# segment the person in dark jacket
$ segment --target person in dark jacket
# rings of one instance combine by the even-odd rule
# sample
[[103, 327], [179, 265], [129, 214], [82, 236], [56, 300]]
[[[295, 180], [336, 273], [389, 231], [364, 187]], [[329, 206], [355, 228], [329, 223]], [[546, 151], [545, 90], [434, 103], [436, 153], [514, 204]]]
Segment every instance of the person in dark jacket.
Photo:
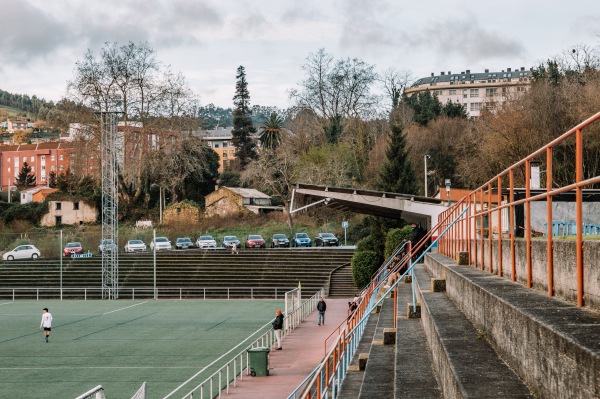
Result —
[[275, 319], [272, 324], [274, 329], [275, 337], [277, 341], [277, 346], [276, 350], [282, 350], [282, 337], [283, 321], [284, 317], [281, 310], [277, 310]]
[[318, 325], [324, 324], [325, 315], [326, 307], [326, 303], [324, 300], [324, 298], [321, 298], [318, 303], [317, 305], [317, 309], [319, 313], [318, 320]]

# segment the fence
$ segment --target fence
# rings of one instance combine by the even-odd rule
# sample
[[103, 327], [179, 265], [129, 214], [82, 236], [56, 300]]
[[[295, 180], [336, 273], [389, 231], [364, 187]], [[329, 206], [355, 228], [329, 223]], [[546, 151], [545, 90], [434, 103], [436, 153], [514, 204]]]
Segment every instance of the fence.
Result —
[[[574, 197], [574, 214], [575, 224], [573, 232], [575, 236], [574, 272], [576, 281], [576, 299], [579, 307], [584, 306], [584, 265], [583, 249], [584, 223], [583, 218], [584, 188], [595, 188], [600, 181], [600, 176], [592, 176], [597, 170], [591, 169], [596, 164], [597, 150], [586, 150], [584, 138], [588, 138], [591, 146], [597, 135], [598, 124], [596, 130], [584, 137], [584, 131], [593, 130], [589, 127], [600, 119], [600, 112], [591, 117], [503, 171], [465, 197], [463, 201], [441, 214], [441, 218], [457, 214], [468, 207], [469, 211], [440, 243], [439, 252], [454, 259], [461, 252], [468, 254], [468, 263], [494, 273], [494, 265], [499, 276], [504, 276], [503, 245], [508, 245], [508, 261], [512, 280], [517, 281], [515, 241], [518, 236], [525, 240], [525, 260], [526, 286], [532, 289], [532, 238], [536, 235], [532, 227], [532, 202], [544, 201], [546, 205], [546, 231], [540, 239], [546, 241], [546, 274], [544, 284], [547, 288], [547, 295], [555, 295], [553, 228], [553, 202], [558, 195], [570, 195]], [[535, 163], [543, 165], [546, 176], [544, 188], [537, 189], [537, 184], [532, 184], [532, 167]], [[523, 198], [516, 198], [517, 182], [520, 178], [524, 186]], [[504, 228], [502, 214], [505, 209], [509, 210], [508, 229]], [[516, 210], [523, 208], [522, 220], [516, 221]], [[560, 170], [563, 180], [554, 178]]]
[[[183, 396], [182, 399], [203, 398], [212, 398], [216, 397], [221, 398], [221, 394], [223, 390], [228, 393], [231, 386], [236, 387], [238, 380], [241, 380], [250, 373], [248, 349], [259, 347], [269, 347], [275, 342], [274, 331], [271, 326], [271, 321], [260, 328], [248, 338], [225, 354], [220, 357], [191, 377], [177, 388], [163, 398], [166, 399], [172, 397], [186, 385], [202, 374], [205, 371], [233, 353], [237, 353], [222, 366], [203, 381]], [[320, 288], [314, 296], [306, 300], [289, 314], [285, 314], [285, 319], [289, 319], [293, 321], [286, 325], [283, 332], [283, 338], [310, 314], [314, 311], [319, 300], [324, 294], [324, 288]], [[249, 344], [244, 344], [249, 340], [260, 334], [256, 339]]]
[[[254, 287], [157, 287], [157, 299], [225, 299], [229, 300], [238, 299], [283, 299], [286, 290], [276, 288]], [[102, 299], [102, 287], [96, 287], [52, 287], [19, 287], [15, 288], [0, 288], [0, 300], [7, 300], [30, 299], [41, 300], [55, 299], [86, 300]], [[154, 299], [154, 287], [120, 287], [119, 292], [119, 299]]]

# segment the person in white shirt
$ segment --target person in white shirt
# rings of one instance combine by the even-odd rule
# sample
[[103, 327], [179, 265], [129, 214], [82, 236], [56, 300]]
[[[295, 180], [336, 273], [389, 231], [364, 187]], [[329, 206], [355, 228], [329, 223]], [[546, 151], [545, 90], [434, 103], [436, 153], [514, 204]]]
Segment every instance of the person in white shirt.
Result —
[[40, 328], [44, 330], [45, 341], [48, 342], [49, 336], [51, 332], [52, 317], [53, 316], [49, 313], [48, 308], [44, 308], [43, 311], [42, 319], [41, 321]]

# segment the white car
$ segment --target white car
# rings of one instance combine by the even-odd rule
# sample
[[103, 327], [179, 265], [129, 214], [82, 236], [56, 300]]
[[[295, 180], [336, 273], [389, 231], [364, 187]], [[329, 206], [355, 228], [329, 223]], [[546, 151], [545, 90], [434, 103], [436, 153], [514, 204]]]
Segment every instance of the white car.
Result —
[[127, 252], [144, 252], [148, 249], [147, 248], [146, 244], [141, 240], [129, 240], [125, 246], [124, 248], [126, 253]]
[[28, 259], [32, 259], [34, 260], [41, 256], [40, 251], [34, 245], [29, 244], [25, 245], [21, 245], [15, 248], [11, 251], [7, 251], [7, 252], [3, 254], [3, 260]]
[[197, 239], [196, 244], [197, 248], [205, 249], [215, 249], [217, 246], [216, 240], [211, 236], [201, 236]]
[[154, 241], [151, 242], [150, 247], [151, 251], [161, 251], [165, 250], [169, 251], [172, 249], [171, 244], [171, 243], [167, 237], [156, 237]]
[[112, 239], [103, 239], [105, 240], [101, 240], [98, 246], [98, 253], [101, 254], [106, 251], [107, 252], [113, 251], [117, 249], [117, 245], [114, 243]]

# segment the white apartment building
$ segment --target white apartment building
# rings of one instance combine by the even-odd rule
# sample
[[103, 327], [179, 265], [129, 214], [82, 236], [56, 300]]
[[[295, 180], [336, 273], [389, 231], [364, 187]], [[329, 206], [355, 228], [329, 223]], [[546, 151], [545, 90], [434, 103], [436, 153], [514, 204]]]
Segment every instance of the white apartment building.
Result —
[[404, 91], [407, 96], [427, 90], [437, 96], [442, 105], [449, 101], [463, 104], [470, 118], [478, 118], [482, 109], [494, 109], [497, 105], [515, 98], [523, 94], [531, 83], [532, 75], [531, 71], [522, 67], [515, 70], [508, 68], [499, 72], [490, 72], [488, 68], [482, 73], [474, 73], [469, 70], [456, 74], [442, 72], [438, 76], [431, 72], [431, 76], [419, 79], [409, 88]]

